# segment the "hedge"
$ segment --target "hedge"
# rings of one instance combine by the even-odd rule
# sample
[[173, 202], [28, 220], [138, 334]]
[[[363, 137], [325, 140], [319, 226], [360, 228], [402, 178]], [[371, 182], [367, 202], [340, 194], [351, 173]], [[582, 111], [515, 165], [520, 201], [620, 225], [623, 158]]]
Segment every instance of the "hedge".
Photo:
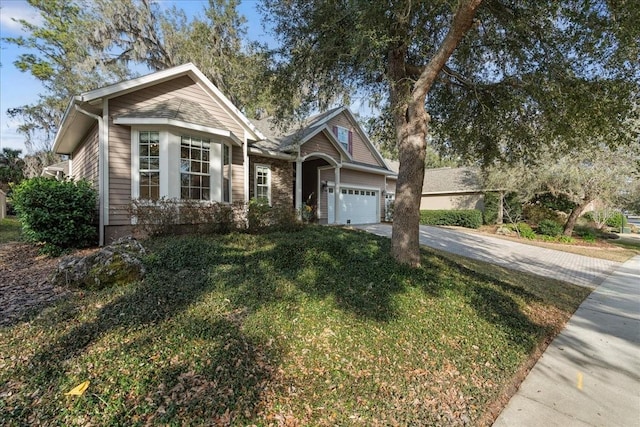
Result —
[[470, 228], [479, 228], [482, 224], [483, 219], [481, 211], [473, 209], [471, 210], [420, 210], [420, 223], [426, 225], [460, 226]]

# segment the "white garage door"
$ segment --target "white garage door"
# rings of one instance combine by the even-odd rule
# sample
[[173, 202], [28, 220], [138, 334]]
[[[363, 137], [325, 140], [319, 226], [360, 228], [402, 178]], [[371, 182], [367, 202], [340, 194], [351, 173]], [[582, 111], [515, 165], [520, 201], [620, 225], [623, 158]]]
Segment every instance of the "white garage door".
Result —
[[[362, 224], [375, 223], [379, 222], [378, 214], [379, 204], [379, 191], [348, 187], [342, 187], [339, 199], [339, 223], [344, 224]], [[328, 202], [328, 215], [329, 223], [335, 223], [334, 189], [329, 187]]]

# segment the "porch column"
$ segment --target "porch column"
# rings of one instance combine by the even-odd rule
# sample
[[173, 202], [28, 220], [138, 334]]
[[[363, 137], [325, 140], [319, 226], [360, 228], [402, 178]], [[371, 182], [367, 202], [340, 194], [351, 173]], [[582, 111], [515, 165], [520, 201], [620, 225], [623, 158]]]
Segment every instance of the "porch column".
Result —
[[299, 156], [296, 160], [296, 164], [295, 197], [295, 205], [297, 213], [299, 219], [301, 219], [302, 197], [302, 161]]
[[334, 191], [334, 223], [339, 225], [340, 221], [339, 217], [340, 209], [340, 167], [341, 166], [337, 165], [334, 170], [335, 177], [334, 178], [335, 182]]

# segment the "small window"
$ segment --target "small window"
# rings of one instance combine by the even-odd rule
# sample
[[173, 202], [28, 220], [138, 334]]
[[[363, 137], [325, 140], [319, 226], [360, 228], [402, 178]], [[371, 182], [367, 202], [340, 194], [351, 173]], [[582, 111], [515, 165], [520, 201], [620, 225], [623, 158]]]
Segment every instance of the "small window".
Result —
[[348, 194], [352, 195], [353, 194], [353, 190], [348, 190]]
[[334, 193], [334, 189], [332, 188], [328, 188], [328, 193], [332, 194]]
[[349, 129], [346, 128], [341, 126], [334, 126], [334, 133], [336, 137], [336, 138], [344, 148], [346, 150], [351, 153], [350, 144], [350, 133]]
[[231, 188], [231, 147], [223, 143], [223, 202], [230, 202]]
[[180, 165], [181, 199], [202, 200], [210, 200], [210, 141], [195, 137], [183, 136], [181, 140], [181, 152]]
[[343, 189], [341, 190], [342, 194], [347, 194], [347, 190], [345, 189]]
[[159, 160], [160, 156], [159, 143], [159, 132], [155, 131], [144, 131], [139, 133], [139, 195], [140, 199], [155, 200], [159, 200], [160, 184], [160, 179]]
[[258, 199], [263, 199], [270, 203], [271, 203], [271, 171], [269, 165], [256, 165], [255, 170], [255, 197]]

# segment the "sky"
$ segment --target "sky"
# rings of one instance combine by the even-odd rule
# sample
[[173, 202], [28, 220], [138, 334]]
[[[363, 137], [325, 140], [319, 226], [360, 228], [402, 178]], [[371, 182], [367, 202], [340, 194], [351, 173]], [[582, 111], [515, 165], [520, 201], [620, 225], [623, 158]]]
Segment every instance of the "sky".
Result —
[[[9, 118], [6, 113], [7, 109], [35, 102], [44, 90], [40, 82], [27, 73], [20, 72], [13, 64], [22, 52], [18, 47], [0, 40], [0, 150], [5, 147], [22, 150], [25, 155], [24, 137], [17, 133], [18, 122]], [[36, 24], [39, 20], [39, 14], [24, 0], [0, 0], [0, 38], [27, 35], [21, 32], [21, 26], [12, 19], [23, 19]], [[247, 18], [247, 38], [252, 41], [256, 40], [268, 43], [272, 38], [263, 27], [260, 14], [257, 12], [257, 0], [242, 0], [238, 11]], [[202, 10], [207, 0], [158, 0], [161, 7], [170, 7], [174, 4], [184, 9], [188, 15], [195, 14]]]

